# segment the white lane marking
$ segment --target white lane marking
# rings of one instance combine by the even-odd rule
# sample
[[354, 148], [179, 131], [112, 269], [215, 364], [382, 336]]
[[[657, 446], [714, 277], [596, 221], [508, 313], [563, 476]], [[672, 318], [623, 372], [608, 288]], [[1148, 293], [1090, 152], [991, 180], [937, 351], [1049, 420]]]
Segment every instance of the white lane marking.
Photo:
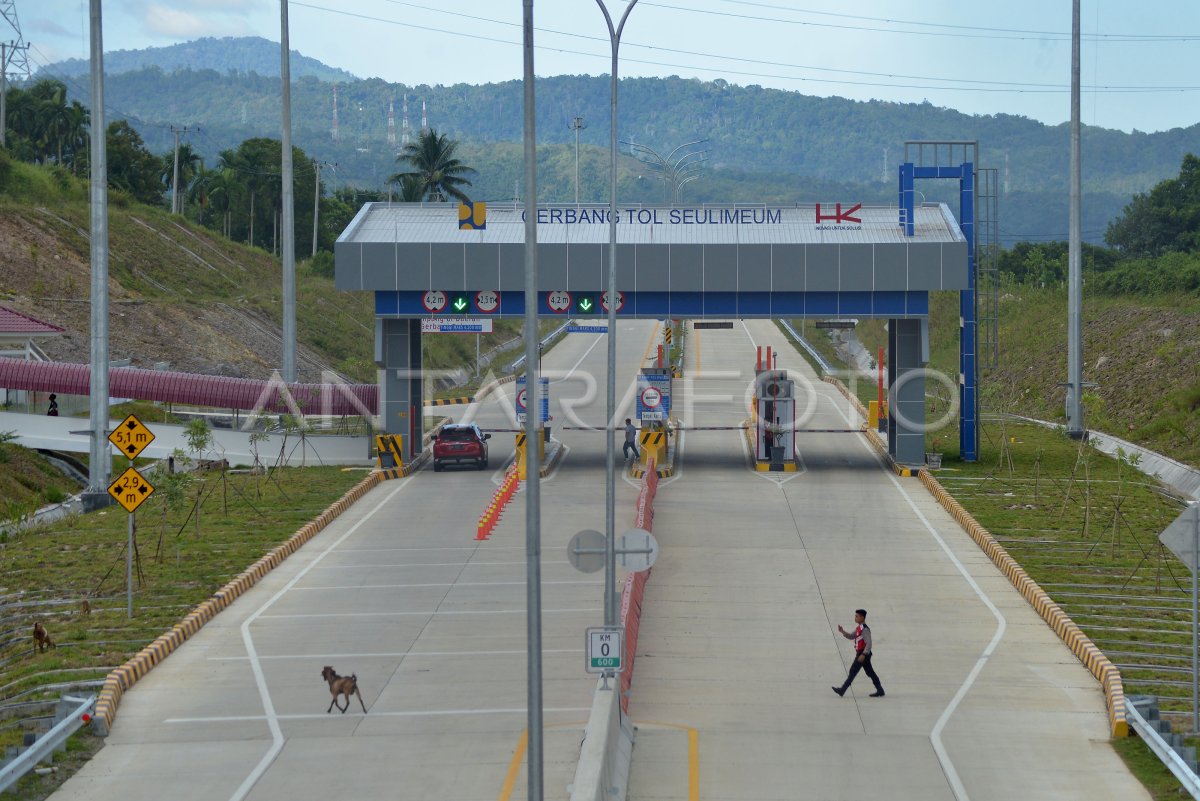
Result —
[[[492, 609], [486, 610], [444, 610], [417, 612], [398, 611], [376, 612], [349, 611], [344, 613], [280, 614], [264, 614], [259, 617], [272, 619], [364, 617], [411, 616], [462, 615], [526, 614], [526, 609], [522, 608], [496, 610]], [[572, 613], [593, 613], [597, 611], [595, 607], [582, 608], [542, 609], [543, 614]]]
[[[485, 582], [457, 582], [388, 584], [312, 586], [296, 587], [295, 591], [316, 591], [335, 590], [339, 591], [373, 589], [395, 589], [449, 587], [527, 586], [527, 581]], [[605, 582], [592, 580], [566, 580], [564, 581], [542, 581], [541, 585], [579, 585], [600, 586]]]
[[[321, 570], [359, 570], [365, 568], [393, 568], [460, 567], [524, 566], [528, 563], [524, 561], [502, 562], [492, 562], [472, 560], [464, 562], [418, 563], [377, 563], [373, 562], [354, 564], [330, 565], [319, 565], [314, 569]], [[542, 567], [555, 566], [569, 566], [570, 562], [566, 560], [542, 561]]]
[[[497, 650], [430, 652], [412, 652], [345, 653], [325, 654], [283, 654], [259, 657], [260, 661], [287, 660], [371, 658], [471, 656], [510, 655], [527, 655], [528, 651], [522, 648], [521, 650]], [[249, 657], [241, 656], [215, 657], [209, 656], [207, 661], [245, 661]], [[583, 653], [581, 647], [571, 649], [543, 649], [542, 653]]]
[[567, 381], [573, 374], [579, 366], [595, 347], [602, 341], [606, 341], [605, 337], [596, 337], [594, 342], [583, 354], [579, 359], [567, 372], [563, 377], [554, 381], [549, 384], [557, 384]]
[[399, 482], [397, 486], [342, 535], [328, 546], [308, 565], [301, 570], [283, 587], [244, 621], [241, 626], [241, 635], [264, 709], [265, 716], [272, 738], [272, 743], [267, 752], [231, 796], [231, 801], [242, 801], [249, 793], [281, 751], [284, 741], [262, 667], [250, 631], [251, 624], [307, 574], [310, 569], [354, 533], [405, 488], [413, 476], [409, 476]]
[[[969, 801], [969, 796], [942, 741], [941, 735], [947, 723], [984, 668], [1006, 632], [1007, 620], [916, 505], [908, 493], [867, 442], [861, 436], [858, 441], [881, 463], [886, 475], [968, 584], [997, 620], [997, 627], [995, 633], [958, 690], [936, 722], [930, 734], [931, 743], [956, 798], [960, 801]], [[850, 427], [854, 424], [830, 397], [830, 402]]]
[[[370, 717], [423, 717], [507, 714], [527, 714], [527, 708], [497, 708], [493, 709], [468, 709], [389, 712], [385, 711], [370, 711]], [[264, 716], [216, 716], [212, 717], [174, 718], [165, 719], [164, 723], [177, 724], [244, 722], [262, 721]], [[311, 714], [275, 715], [276, 720], [344, 720], [346, 715], [333, 716], [329, 714], [315, 713]], [[591, 707], [564, 707], [562, 708], [545, 708], [544, 711], [550, 713], [577, 713], [590, 711]], [[368, 716], [355, 712], [351, 717], [362, 719]]]

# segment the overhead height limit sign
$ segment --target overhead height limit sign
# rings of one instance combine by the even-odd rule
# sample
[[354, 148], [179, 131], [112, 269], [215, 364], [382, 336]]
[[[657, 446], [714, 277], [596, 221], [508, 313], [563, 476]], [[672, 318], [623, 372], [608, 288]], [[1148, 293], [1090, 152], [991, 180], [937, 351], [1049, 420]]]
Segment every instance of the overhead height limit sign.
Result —
[[155, 435], [146, 428], [136, 416], [131, 414], [109, 434], [108, 440], [120, 450], [122, 454], [131, 459], [135, 458], [155, 439]]

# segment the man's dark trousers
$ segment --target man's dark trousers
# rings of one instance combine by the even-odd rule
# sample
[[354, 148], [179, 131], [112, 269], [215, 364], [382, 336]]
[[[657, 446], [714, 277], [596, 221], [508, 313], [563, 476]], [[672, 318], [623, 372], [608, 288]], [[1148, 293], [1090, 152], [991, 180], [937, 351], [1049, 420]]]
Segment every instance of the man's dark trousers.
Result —
[[874, 684], [876, 691], [882, 693], [883, 689], [880, 681], [871, 664], [872, 655], [868, 652], [861, 663], [856, 656], [852, 661], [851, 666], [847, 677], [841, 688], [843, 693], [849, 688], [860, 670], [864, 671]]

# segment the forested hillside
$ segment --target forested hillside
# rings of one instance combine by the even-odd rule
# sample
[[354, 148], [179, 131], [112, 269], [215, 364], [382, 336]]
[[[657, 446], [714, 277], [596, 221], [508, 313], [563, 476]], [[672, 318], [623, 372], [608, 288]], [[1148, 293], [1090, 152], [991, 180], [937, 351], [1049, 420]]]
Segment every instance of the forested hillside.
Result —
[[[1067, 125], [1050, 126], [1012, 115], [972, 116], [930, 105], [824, 99], [786, 91], [672, 77], [622, 80], [620, 97], [621, 135], [665, 154], [680, 144], [706, 138], [709, 155], [704, 177], [687, 185], [685, 202], [805, 202], [848, 199], [866, 202], [894, 202], [895, 171], [907, 139], [980, 140], [980, 165], [1001, 169], [1001, 234], [1004, 241], [1066, 237]], [[411, 126], [419, 128], [421, 103], [425, 101], [431, 126], [463, 143], [463, 154], [479, 170], [472, 196], [490, 200], [513, 198], [521, 170], [520, 142], [522, 89], [518, 81], [484, 85], [406, 86], [375, 79], [339, 81], [339, 141], [332, 138], [333, 83], [310, 75], [298, 79], [293, 90], [294, 143], [312, 157], [336, 164], [335, 185], [380, 189], [396, 168], [387, 141], [387, 110], [392, 103], [399, 131], [403, 96], [409, 97]], [[255, 136], [278, 137], [280, 113], [278, 80], [265, 72], [201, 69], [199, 65], [257, 63], [276, 45], [259, 40], [225, 39], [143, 51], [128, 63], [153, 63], [161, 66], [120, 72], [111, 58], [105, 98], [112, 110], [128, 116], [154, 152], [171, 145], [170, 125], [199, 125], [201, 130], [186, 137], [209, 165], [219, 153]], [[1132, 195], [1175, 173], [1185, 153], [1200, 152], [1200, 125], [1154, 134], [1083, 128], [1084, 236], [1094, 243]], [[606, 198], [609, 83], [604, 76], [561, 76], [538, 80], [539, 139], [551, 168], [540, 177], [542, 202], [562, 202], [574, 198], [574, 134], [566, 123], [572, 116], [584, 116], [581, 199], [600, 202]], [[632, 201], [662, 202], [663, 188], [633, 170], [622, 179], [621, 196]], [[87, 83], [73, 77], [66, 82], [72, 96], [86, 102]], [[952, 187], [922, 187], [928, 199], [951, 199]], [[240, 59], [229, 51], [235, 45], [258, 55]]]

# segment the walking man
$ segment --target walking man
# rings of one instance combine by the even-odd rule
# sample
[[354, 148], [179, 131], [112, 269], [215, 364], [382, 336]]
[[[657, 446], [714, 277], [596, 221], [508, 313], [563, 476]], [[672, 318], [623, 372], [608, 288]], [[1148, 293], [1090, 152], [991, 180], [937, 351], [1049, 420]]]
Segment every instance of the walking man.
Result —
[[633, 454], [633, 460], [641, 458], [636, 446], [637, 430], [630, 418], [625, 418], [625, 441], [623, 447], [623, 454], [625, 459], [629, 459], [629, 452], [632, 448]]
[[885, 693], [879, 678], [871, 665], [872, 655], [872, 638], [870, 629], [865, 620], [867, 614], [866, 609], [856, 609], [855, 615], [856, 629], [852, 632], [848, 632], [839, 624], [837, 629], [845, 638], [854, 640], [855, 655], [847, 677], [841, 686], [833, 686], [832, 690], [839, 696], [843, 696], [861, 669], [872, 681], [876, 691], [869, 697], [883, 697]]

